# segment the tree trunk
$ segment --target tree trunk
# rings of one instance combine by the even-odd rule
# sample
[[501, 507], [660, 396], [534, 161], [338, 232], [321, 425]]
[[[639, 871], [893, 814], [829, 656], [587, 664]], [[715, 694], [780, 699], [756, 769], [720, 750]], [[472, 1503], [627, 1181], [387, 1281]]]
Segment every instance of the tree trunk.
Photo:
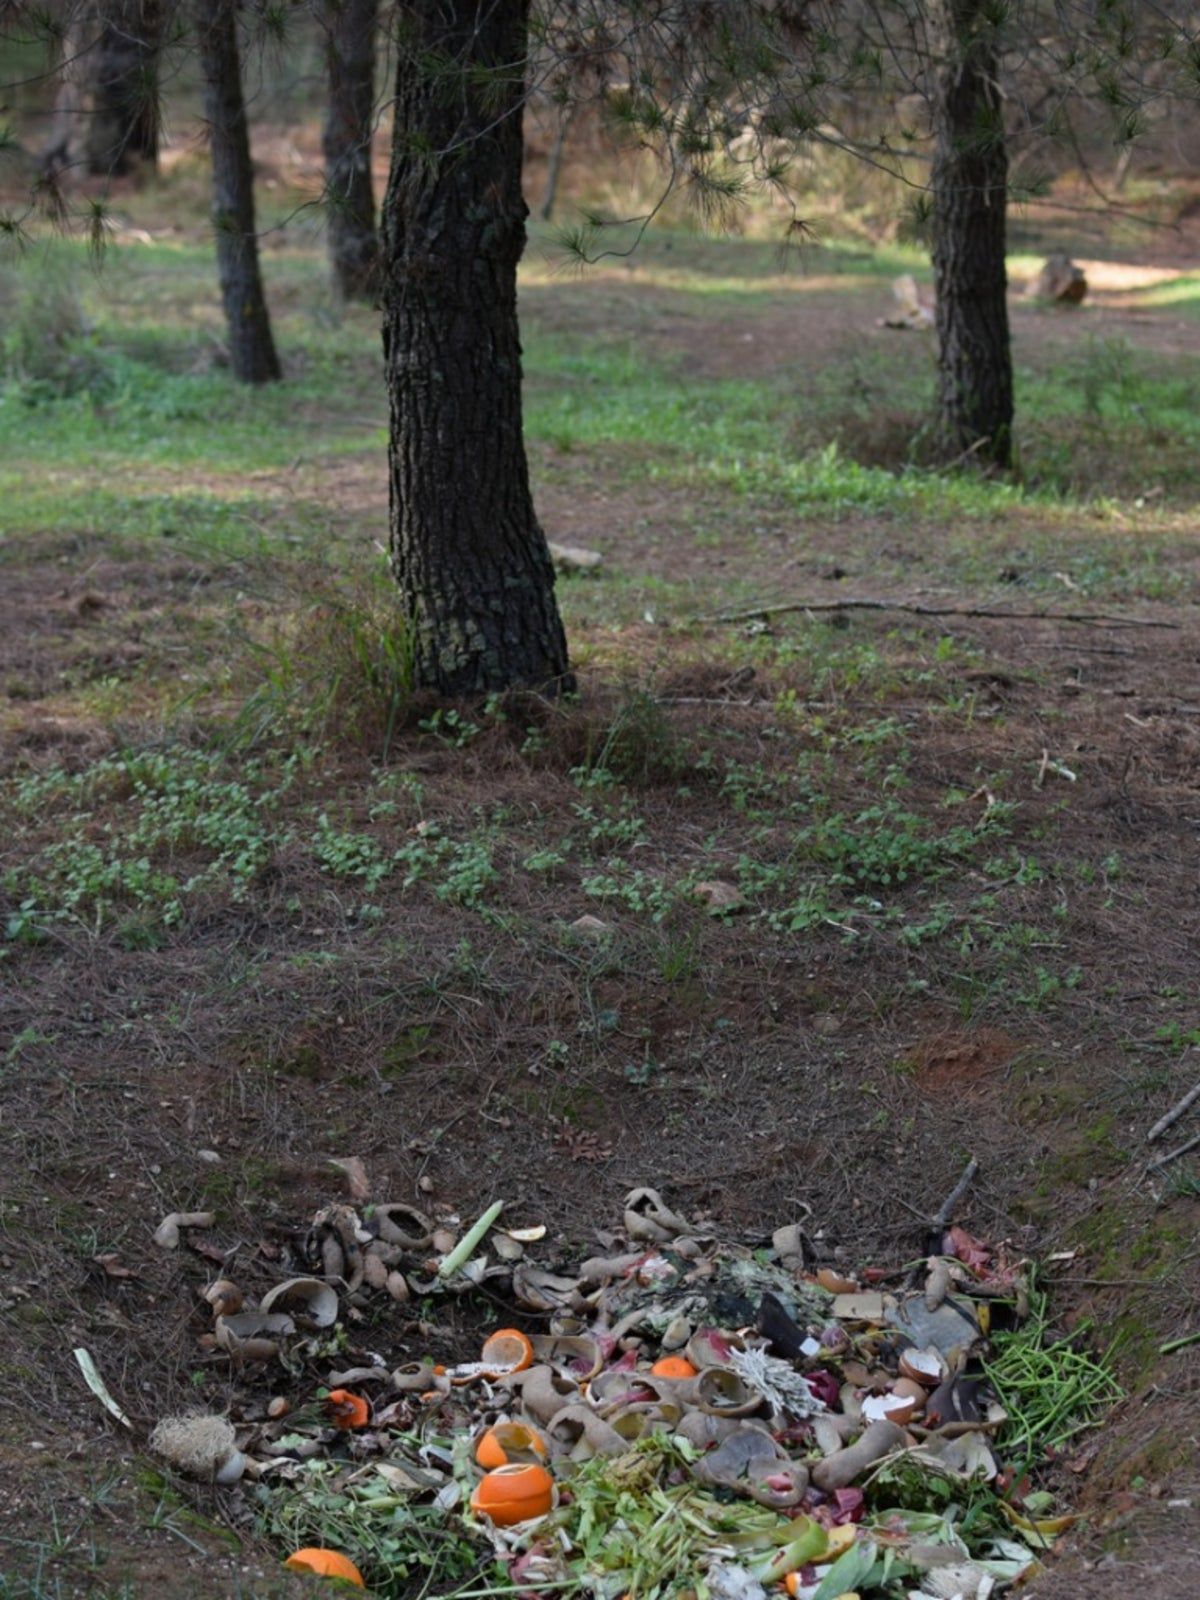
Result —
[[141, 163], [153, 169], [157, 166], [159, 125], [158, 64], [164, 21], [161, 0], [101, 0], [97, 38], [90, 54], [92, 105], [86, 145], [86, 170], [95, 175], [124, 175]]
[[50, 135], [41, 154], [40, 163], [45, 174], [55, 176], [72, 168], [81, 157], [88, 111], [88, 80], [96, 19], [88, 4], [82, 2], [71, 11], [59, 46], [58, 82], [55, 94]]
[[213, 217], [220, 282], [228, 329], [231, 362], [235, 375], [244, 382], [257, 384], [280, 378], [281, 372], [272, 337], [260, 270], [256, 235], [252, 169], [237, 40], [236, 0], [196, 0], [198, 44], [204, 87], [204, 111], [209, 127], [213, 176]]
[[515, 284], [527, 213], [521, 187], [527, 0], [413, 0], [405, 8], [407, 30], [398, 52], [391, 173], [383, 209], [384, 348], [391, 407], [390, 468], [392, 561], [408, 618], [416, 684], [450, 695], [476, 695], [523, 685], [554, 692], [570, 686], [565, 638], [554, 595], [554, 569], [532, 504], [522, 430], [521, 363]]
[[541, 220], [547, 221], [551, 219], [556, 201], [566, 143], [575, 112], [575, 106], [560, 108], [555, 136], [548, 154], [545, 186], [538, 213]]
[[931, 0], [929, 10], [934, 51], [933, 114], [935, 149], [933, 168], [933, 256], [937, 298], [936, 317], [939, 346], [938, 429], [940, 449], [949, 460], [966, 456], [1003, 468], [1012, 464], [1013, 377], [1006, 295], [1007, 158], [994, 26], [988, 19], [989, 0]]
[[375, 299], [378, 281], [378, 250], [371, 173], [371, 149], [374, 113], [375, 39], [379, 0], [323, 0], [321, 18], [326, 34], [328, 101], [324, 138], [330, 254], [335, 281], [341, 294], [348, 299]]

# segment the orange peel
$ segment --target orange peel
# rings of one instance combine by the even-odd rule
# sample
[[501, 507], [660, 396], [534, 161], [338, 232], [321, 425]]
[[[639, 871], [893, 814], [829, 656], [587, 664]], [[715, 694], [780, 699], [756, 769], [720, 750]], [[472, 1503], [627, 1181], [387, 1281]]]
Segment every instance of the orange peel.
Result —
[[663, 1357], [654, 1362], [650, 1369], [652, 1376], [674, 1380], [685, 1380], [698, 1376], [698, 1370], [691, 1361], [685, 1357], [672, 1355]]
[[472, 1494], [471, 1507], [477, 1514], [487, 1515], [496, 1526], [510, 1526], [540, 1517], [549, 1512], [553, 1504], [554, 1488], [553, 1479], [545, 1468], [535, 1463], [507, 1463], [487, 1472]]
[[307, 1571], [323, 1577], [330, 1578], [365, 1589], [365, 1581], [357, 1566], [347, 1557], [340, 1552], [322, 1547], [306, 1547], [295, 1552], [284, 1561], [285, 1568], [296, 1571]]
[[518, 1329], [506, 1328], [495, 1331], [484, 1340], [479, 1361], [459, 1364], [448, 1368], [434, 1368], [435, 1375], [447, 1377], [452, 1385], [460, 1387], [484, 1379], [495, 1379], [525, 1370], [532, 1365], [534, 1354], [533, 1344], [529, 1337]]
[[475, 1461], [487, 1471], [514, 1462], [528, 1461], [531, 1457], [545, 1457], [547, 1450], [546, 1442], [535, 1430], [520, 1422], [507, 1421], [494, 1424], [480, 1435], [475, 1448]]
[[368, 1401], [363, 1397], [343, 1389], [335, 1389], [326, 1396], [325, 1405], [334, 1426], [341, 1429], [356, 1429], [366, 1427], [370, 1420], [370, 1407]]
[[500, 1375], [524, 1370], [532, 1364], [534, 1352], [530, 1338], [519, 1329], [505, 1328], [492, 1333], [484, 1342], [481, 1352], [481, 1362], [489, 1371], [489, 1375]]

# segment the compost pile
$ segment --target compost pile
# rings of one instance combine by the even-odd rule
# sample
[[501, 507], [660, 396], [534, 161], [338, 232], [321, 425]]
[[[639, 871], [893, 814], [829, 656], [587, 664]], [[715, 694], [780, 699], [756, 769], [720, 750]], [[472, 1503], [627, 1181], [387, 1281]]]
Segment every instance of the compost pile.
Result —
[[[824, 1265], [803, 1223], [784, 1226], [758, 1248], [714, 1238], [671, 1209], [653, 1188], [628, 1195], [621, 1232], [600, 1234], [601, 1251], [569, 1269], [551, 1256], [543, 1228], [501, 1229], [496, 1205], [465, 1232], [405, 1205], [327, 1206], [309, 1226], [286, 1233], [274, 1266], [282, 1277], [255, 1306], [230, 1277], [207, 1286], [213, 1324], [201, 1337], [214, 1362], [233, 1362], [240, 1399], [232, 1415], [164, 1418], [150, 1444], [181, 1469], [228, 1484], [228, 1513], [292, 1549], [292, 1563], [396, 1596], [419, 1591], [465, 1597], [575, 1593], [603, 1600], [761, 1600], [775, 1588], [801, 1600], [878, 1596], [978, 1600], [1025, 1578], [1071, 1517], [1056, 1514], [1055, 1489], [1069, 1473], [1066, 1447], [1118, 1393], [1109, 1373], [1073, 1339], [1051, 1339], [1030, 1264], [953, 1226], [939, 1231], [927, 1259], [852, 1274]], [[449, 1360], [420, 1355], [449, 1296], [490, 1306], [496, 1328]]]

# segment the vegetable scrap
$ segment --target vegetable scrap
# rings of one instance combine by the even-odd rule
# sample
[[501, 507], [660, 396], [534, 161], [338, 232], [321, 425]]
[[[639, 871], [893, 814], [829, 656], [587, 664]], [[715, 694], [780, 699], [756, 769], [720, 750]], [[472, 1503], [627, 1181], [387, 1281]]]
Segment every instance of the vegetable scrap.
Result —
[[[467, 1229], [401, 1204], [323, 1207], [308, 1227], [284, 1231], [274, 1264], [292, 1273], [257, 1298], [227, 1276], [202, 1292], [214, 1325], [201, 1338], [213, 1361], [232, 1367], [240, 1398], [232, 1418], [164, 1418], [150, 1443], [180, 1470], [228, 1486], [227, 1512], [292, 1550], [286, 1563], [397, 1598], [418, 1590], [473, 1599], [575, 1594], [597, 1600], [848, 1600], [982, 1600], [1025, 1578], [1074, 1519], [1057, 1497], [1070, 1473], [1062, 1449], [1121, 1396], [1106, 1361], [1052, 1328], [1033, 1264], [956, 1226], [938, 1227], [935, 1253], [919, 1263], [851, 1272], [820, 1261], [802, 1225], [781, 1226], [767, 1249], [726, 1242], [691, 1224], [648, 1187], [626, 1197], [622, 1232], [601, 1234], [603, 1251], [575, 1264], [533, 1265], [526, 1251], [546, 1229], [499, 1229], [499, 1202]], [[447, 1298], [483, 1291], [499, 1325], [459, 1362], [439, 1362], [421, 1350], [438, 1335], [428, 1320]]]

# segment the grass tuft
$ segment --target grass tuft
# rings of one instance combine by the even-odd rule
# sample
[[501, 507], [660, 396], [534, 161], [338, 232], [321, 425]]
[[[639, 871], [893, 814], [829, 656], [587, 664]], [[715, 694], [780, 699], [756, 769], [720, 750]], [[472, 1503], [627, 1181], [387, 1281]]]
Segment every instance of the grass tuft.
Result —
[[398, 730], [403, 727], [413, 702], [411, 644], [399, 606], [396, 588], [386, 574], [375, 572], [341, 584], [322, 574], [308, 578], [304, 596], [296, 607], [278, 616], [268, 636], [253, 642], [252, 657], [262, 680], [246, 701], [239, 718], [239, 739], [251, 746], [278, 742], [294, 735], [356, 745], [386, 763]]

